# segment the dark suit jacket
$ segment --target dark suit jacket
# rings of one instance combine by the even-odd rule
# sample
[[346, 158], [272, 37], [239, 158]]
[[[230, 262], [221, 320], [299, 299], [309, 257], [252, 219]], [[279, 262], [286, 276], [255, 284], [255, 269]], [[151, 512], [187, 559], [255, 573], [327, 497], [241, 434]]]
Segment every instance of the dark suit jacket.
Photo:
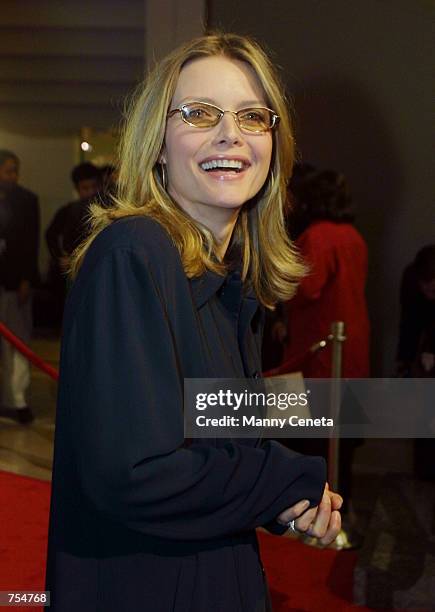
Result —
[[[114, 222], [95, 239], [69, 297], [65, 312], [57, 418], [46, 588], [51, 591], [52, 609], [61, 612], [170, 612], [250, 612], [266, 610], [266, 587], [254, 528], [272, 524], [280, 511], [304, 498], [318, 505], [326, 480], [324, 459], [297, 455], [272, 440], [260, 446], [256, 441], [204, 440], [185, 444], [183, 429], [183, 379], [189, 377], [251, 377], [260, 372], [261, 313], [252, 291], [244, 294], [237, 269], [224, 277], [209, 272], [190, 282], [185, 275], [178, 252], [162, 227], [149, 217], [133, 217]], [[278, 533], [285, 530], [275, 524]]]
[[89, 230], [88, 224], [89, 204], [96, 198], [88, 198], [86, 199], [73, 201], [63, 206], [56, 212], [45, 233], [46, 240], [49, 251], [55, 261], [66, 254], [70, 255], [86, 236]]
[[0, 286], [12, 291], [17, 289], [23, 280], [29, 281], [34, 286], [38, 283], [38, 278], [39, 224], [40, 224], [38, 198], [34, 193], [18, 185], [0, 182]]
[[434, 340], [435, 302], [427, 299], [420, 289], [416, 267], [414, 263], [408, 266], [403, 273], [400, 290], [400, 303], [401, 307], [398, 348], [397, 353], [397, 359], [409, 368], [409, 373], [419, 360], [419, 354], [424, 351], [431, 352], [435, 351]]

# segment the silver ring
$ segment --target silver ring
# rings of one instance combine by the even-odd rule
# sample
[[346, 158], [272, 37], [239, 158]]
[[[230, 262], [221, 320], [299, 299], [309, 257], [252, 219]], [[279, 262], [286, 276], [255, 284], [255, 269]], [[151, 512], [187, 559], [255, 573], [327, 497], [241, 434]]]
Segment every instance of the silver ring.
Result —
[[297, 531], [295, 524], [295, 519], [292, 520], [287, 523], [288, 530], [289, 528], [293, 533], [298, 533], [298, 529]]

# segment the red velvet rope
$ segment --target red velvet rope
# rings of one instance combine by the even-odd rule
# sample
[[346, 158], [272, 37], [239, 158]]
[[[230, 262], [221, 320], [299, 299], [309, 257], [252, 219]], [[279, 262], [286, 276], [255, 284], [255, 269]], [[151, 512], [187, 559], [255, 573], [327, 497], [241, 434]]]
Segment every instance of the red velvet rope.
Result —
[[4, 324], [0, 322], [0, 334], [9, 342], [27, 359], [35, 366], [55, 380], [58, 380], [59, 376], [58, 371], [48, 364], [36, 354], [24, 343], [7, 328]]

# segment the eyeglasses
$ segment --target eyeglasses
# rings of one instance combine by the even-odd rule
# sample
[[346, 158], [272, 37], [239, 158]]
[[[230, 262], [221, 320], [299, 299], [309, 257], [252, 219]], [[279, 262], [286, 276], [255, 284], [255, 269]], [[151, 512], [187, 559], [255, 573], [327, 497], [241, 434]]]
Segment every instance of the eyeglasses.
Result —
[[189, 125], [198, 128], [210, 128], [216, 126], [227, 112], [232, 114], [239, 128], [251, 132], [266, 132], [274, 128], [278, 125], [280, 118], [273, 110], [263, 107], [253, 107], [242, 109], [236, 112], [222, 109], [212, 104], [204, 102], [190, 102], [179, 106], [181, 107], [169, 111], [167, 117], [172, 117], [175, 113], [179, 112], [183, 121]]

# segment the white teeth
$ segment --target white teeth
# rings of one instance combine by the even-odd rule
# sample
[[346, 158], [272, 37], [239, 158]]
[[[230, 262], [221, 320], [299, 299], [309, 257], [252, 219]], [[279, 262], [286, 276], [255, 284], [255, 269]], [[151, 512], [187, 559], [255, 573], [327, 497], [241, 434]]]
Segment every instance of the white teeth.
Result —
[[210, 170], [216, 168], [233, 168], [239, 170], [243, 169], [243, 162], [239, 160], [217, 159], [204, 162], [200, 164], [200, 165], [203, 170]]

